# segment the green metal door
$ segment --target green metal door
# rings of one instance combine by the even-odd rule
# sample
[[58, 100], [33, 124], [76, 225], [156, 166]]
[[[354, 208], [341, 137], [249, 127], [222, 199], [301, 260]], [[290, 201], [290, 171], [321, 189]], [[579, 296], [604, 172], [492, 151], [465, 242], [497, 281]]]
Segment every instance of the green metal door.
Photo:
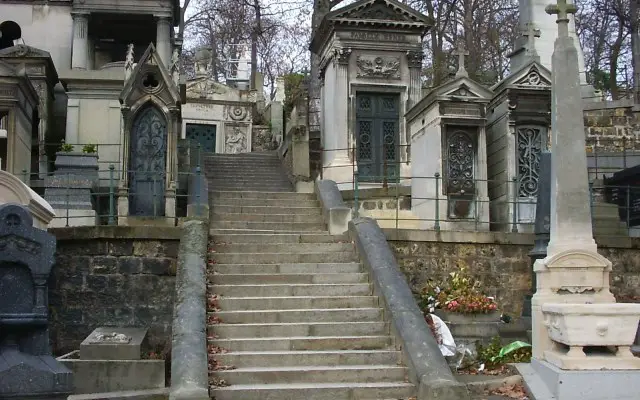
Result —
[[366, 93], [358, 93], [356, 97], [356, 153], [359, 176], [362, 181], [380, 182], [384, 180], [393, 180], [397, 178], [399, 169], [399, 148], [398, 144], [399, 132], [399, 96], [392, 94]]
[[215, 153], [216, 135], [216, 125], [204, 124], [186, 124], [186, 139], [190, 140], [194, 145], [200, 144], [202, 151], [211, 153]]

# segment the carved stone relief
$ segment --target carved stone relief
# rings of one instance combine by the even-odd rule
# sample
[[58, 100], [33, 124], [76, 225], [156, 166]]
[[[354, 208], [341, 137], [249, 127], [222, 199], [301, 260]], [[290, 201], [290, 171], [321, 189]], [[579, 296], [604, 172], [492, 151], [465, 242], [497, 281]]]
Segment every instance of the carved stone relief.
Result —
[[345, 49], [336, 49], [335, 52], [335, 58], [339, 65], [340, 64], [345, 65], [349, 63], [349, 61], [352, 51], [349, 47]]
[[400, 79], [400, 57], [368, 56], [358, 56], [356, 62], [358, 68], [357, 77], [363, 78]]
[[225, 128], [226, 131], [225, 136], [225, 153], [234, 154], [247, 152], [247, 127], [238, 125], [226, 125]]
[[518, 81], [517, 80], [516, 85], [525, 86], [550, 86], [550, 82], [543, 78], [540, 74], [536, 69], [531, 69], [527, 75]]
[[247, 117], [248, 113], [247, 108], [242, 106], [236, 105], [230, 105], [226, 107], [226, 114], [228, 119], [235, 121], [244, 121]]
[[408, 66], [410, 68], [421, 68], [422, 66], [422, 61], [424, 57], [424, 53], [421, 51], [409, 51], [406, 53]]

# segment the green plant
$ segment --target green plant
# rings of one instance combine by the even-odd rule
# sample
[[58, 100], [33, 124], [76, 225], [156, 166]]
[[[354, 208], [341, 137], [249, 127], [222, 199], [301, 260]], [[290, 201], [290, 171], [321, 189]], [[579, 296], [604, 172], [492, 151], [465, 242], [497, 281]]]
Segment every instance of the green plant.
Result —
[[477, 356], [476, 360], [478, 365], [484, 365], [485, 370], [495, 369], [509, 363], [526, 363], [531, 361], [532, 349], [530, 344], [520, 341], [516, 341], [502, 347], [500, 337], [496, 336], [485, 346], [480, 343], [476, 344]]
[[74, 146], [70, 144], [65, 143], [64, 139], [61, 143], [60, 150], [60, 151], [65, 152], [73, 152], [74, 150]]
[[82, 150], [84, 154], [85, 153], [90, 154], [97, 153], [97, 145], [93, 144], [86, 144], [88, 145], [84, 145]]
[[468, 275], [463, 267], [457, 272], [451, 272], [446, 279], [441, 282], [436, 282], [430, 279], [427, 283], [421, 290], [419, 296], [419, 304], [424, 313], [431, 313], [438, 309], [442, 309], [453, 312], [466, 313], [488, 313], [497, 310], [497, 304], [493, 298], [485, 295], [481, 292], [481, 282]]

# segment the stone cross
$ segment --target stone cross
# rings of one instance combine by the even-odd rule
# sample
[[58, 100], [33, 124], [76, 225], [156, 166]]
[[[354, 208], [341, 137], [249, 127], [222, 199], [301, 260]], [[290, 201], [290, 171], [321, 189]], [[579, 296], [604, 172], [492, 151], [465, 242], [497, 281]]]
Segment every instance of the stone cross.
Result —
[[558, 32], [558, 37], [565, 37], [569, 36], [568, 26], [569, 22], [569, 14], [575, 14], [577, 11], [577, 7], [573, 4], [567, 3], [567, 0], [557, 0], [557, 4], [551, 4], [546, 7], [545, 10], [548, 14], [552, 15], [557, 14]]
[[537, 56], [537, 52], [535, 46], [536, 37], [537, 38], [541, 37], [541, 30], [537, 28], [534, 23], [530, 22], [526, 24], [526, 30], [523, 31], [522, 35], [527, 38], [527, 45], [526, 50], [528, 55], [533, 56]]
[[456, 77], [467, 77], [468, 75], [465, 66], [465, 56], [470, 54], [468, 50], [466, 50], [465, 43], [461, 40], [457, 42], [457, 46], [453, 53], [453, 54], [458, 56], [459, 60], [457, 74], [456, 72]]

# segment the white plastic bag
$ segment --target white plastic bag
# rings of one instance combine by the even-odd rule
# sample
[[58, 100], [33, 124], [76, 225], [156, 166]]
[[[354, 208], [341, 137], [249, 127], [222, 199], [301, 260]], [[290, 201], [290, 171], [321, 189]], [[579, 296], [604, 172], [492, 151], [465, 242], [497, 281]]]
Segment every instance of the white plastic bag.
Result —
[[434, 314], [430, 314], [432, 319], [439, 338], [441, 339], [441, 343], [439, 343], [439, 347], [443, 356], [454, 356], [456, 351], [456, 345], [454, 340], [447, 325], [438, 316]]

